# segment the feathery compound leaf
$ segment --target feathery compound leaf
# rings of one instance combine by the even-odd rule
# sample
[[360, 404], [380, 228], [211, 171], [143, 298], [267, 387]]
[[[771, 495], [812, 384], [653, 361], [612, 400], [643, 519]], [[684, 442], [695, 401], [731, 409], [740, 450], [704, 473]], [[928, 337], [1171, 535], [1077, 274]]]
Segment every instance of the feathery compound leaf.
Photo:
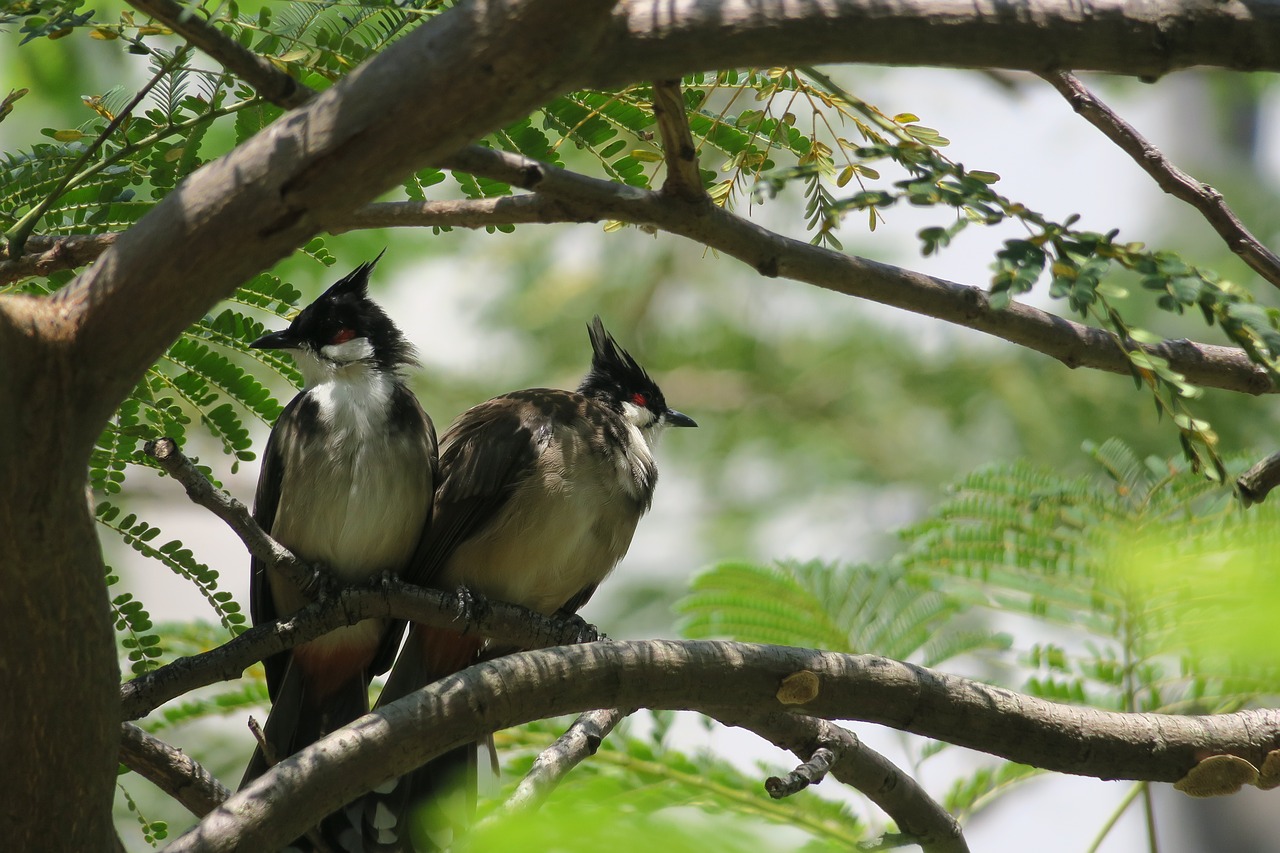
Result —
[[160, 534], [160, 530], [130, 513], [120, 518], [120, 508], [104, 501], [95, 508], [95, 517], [100, 524], [118, 533], [124, 542], [141, 554], [164, 564], [177, 574], [195, 585], [217, 614], [223, 626], [234, 636], [244, 631], [246, 620], [238, 605], [228, 593], [218, 590], [218, 572], [195, 560], [194, 555], [177, 540], [171, 540], [157, 547], [151, 544]]
[[[152, 631], [153, 627], [149, 614], [141, 602], [135, 599], [131, 593], [123, 592], [112, 597], [110, 604], [115, 618], [115, 627], [119, 636], [118, 641], [121, 649], [130, 664], [129, 668], [136, 676], [157, 668], [164, 653], [160, 636]], [[120, 579], [108, 565], [106, 571], [106, 583], [108, 587], [117, 585]], [[108, 512], [114, 517], [120, 511], [112, 505]]]
[[282, 407], [258, 381], [222, 356], [191, 339], [185, 337], [180, 339], [168, 350], [167, 357], [193, 372], [199, 374], [265, 423], [270, 424], [278, 417]]
[[[1072, 639], [1052, 646], [1035, 646], [1025, 656], [1028, 692], [1064, 701], [1087, 702], [1125, 710], [1216, 709], [1234, 706], [1272, 687], [1280, 662], [1260, 657], [1228, 653], [1231, 646], [1209, 641], [1202, 627], [1221, 637], [1242, 626], [1241, 633], [1256, 639], [1266, 618], [1251, 622], [1249, 601], [1261, 599], [1269, 610], [1280, 593], [1265, 582], [1273, 553], [1280, 542], [1280, 509], [1241, 515], [1235, 508], [1229, 492], [1174, 464], [1143, 462], [1120, 442], [1110, 441], [1088, 449], [1105, 474], [1072, 480], [1020, 463], [984, 469], [964, 479], [930, 518], [904, 532], [909, 546], [900, 561], [906, 570], [975, 605], [1052, 621], [1067, 629]], [[1201, 589], [1185, 579], [1204, 578]], [[1134, 567], [1150, 567], [1146, 576]]]
[[924, 584], [913, 583], [899, 567], [831, 566], [816, 561], [807, 563], [783, 562], [769, 567], [737, 562], [721, 564], [699, 574], [693, 581], [691, 593], [675, 605], [684, 616], [682, 631], [688, 638], [726, 637], [745, 642], [773, 643], [854, 653], [876, 653], [904, 660], [927, 648], [935, 662], [945, 651], [966, 652], [982, 647], [1001, 647], [1007, 643], [1002, 637], [979, 639], [970, 632], [946, 641], [948, 622], [958, 609], [957, 604]]

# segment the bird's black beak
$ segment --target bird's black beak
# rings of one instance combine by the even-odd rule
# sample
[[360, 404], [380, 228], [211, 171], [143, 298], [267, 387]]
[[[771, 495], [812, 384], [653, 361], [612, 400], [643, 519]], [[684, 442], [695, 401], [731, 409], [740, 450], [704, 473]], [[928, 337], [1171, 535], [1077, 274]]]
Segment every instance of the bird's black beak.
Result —
[[690, 417], [684, 414], [674, 410], [668, 409], [663, 416], [664, 423], [669, 426], [680, 427], [696, 427], [697, 423]]
[[262, 349], [292, 349], [298, 347], [298, 343], [293, 337], [288, 329], [281, 331], [270, 333], [261, 337], [250, 344], [250, 347]]

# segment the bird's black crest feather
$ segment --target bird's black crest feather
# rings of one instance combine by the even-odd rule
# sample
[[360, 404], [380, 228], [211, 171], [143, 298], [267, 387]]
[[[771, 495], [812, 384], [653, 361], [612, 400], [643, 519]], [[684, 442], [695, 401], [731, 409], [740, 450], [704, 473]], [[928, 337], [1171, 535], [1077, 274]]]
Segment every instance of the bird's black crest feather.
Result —
[[332, 285], [328, 289], [317, 301], [330, 297], [335, 297], [341, 294], [352, 294], [362, 299], [368, 299], [367, 291], [370, 275], [373, 269], [385, 253], [385, 247], [373, 260], [364, 262], [350, 273]]
[[373, 347], [375, 361], [380, 369], [390, 371], [404, 365], [417, 363], [414, 348], [377, 303], [368, 297], [368, 285], [371, 272], [386, 250], [374, 259], [363, 263], [330, 287], [296, 317], [289, 329], [299, 342], [307, 342], [317, 353], [338, 329], [345, 327], [368, 339]]
[[638, 393], [643, 395], [649, 408], [657, 412], [665, 411], [665, 402], [661, 391], [644, 369], [626, 350], [622, 348], [605, 328], [600, 317], [596, 314], [588, 328], [593, 351], [591, 369], [578, 389], [580, 393], [610, 402], [616, 408], [622, 400], [627, 399]]

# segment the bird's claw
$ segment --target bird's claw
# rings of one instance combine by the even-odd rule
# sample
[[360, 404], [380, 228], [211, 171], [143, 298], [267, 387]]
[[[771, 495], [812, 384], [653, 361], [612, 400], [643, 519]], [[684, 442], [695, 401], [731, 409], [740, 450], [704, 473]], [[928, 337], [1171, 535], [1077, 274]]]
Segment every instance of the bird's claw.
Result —
[[590, 643], [607, 639], [606, 635], [595, 626], [576, 613], [570, 613], [563, 611], [559, 611], [554, 615], [565, 627], [565, 632], [570, 635], [569, 643], [574, 644]]
[[322, 602], [337, 595], [341, 588], [335, 576], [322, 564], [314, 564], [309, 578], [303, 586], [301, 591], [309, 599], [316, 602]]
[[464, 623], [464, 632], [468, 626], [474, 622], [484, 613], [487, 606], [487, 602], [484, 597], [464, 586], [459, 586], [455, 592], [454, 608], [456, 612], [455, 620]]

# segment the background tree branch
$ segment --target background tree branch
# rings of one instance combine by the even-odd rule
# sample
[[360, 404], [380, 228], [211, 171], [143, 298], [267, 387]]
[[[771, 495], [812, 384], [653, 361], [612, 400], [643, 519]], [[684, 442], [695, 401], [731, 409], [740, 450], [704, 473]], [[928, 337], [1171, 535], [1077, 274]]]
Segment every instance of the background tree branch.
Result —
[[1195, 179], [1181, 170], [1166, 156], [1070, 73], [1058, 72], [1041, 75], [1068, 101], [1074, 110], [1102, 132], [1152, 177], [1161, 189], [1196, 209], [1214, 229], [1229, 248], [1260, 276], [1274, 286], [1280, 287], [1280, 258], [1264, 246], [1245, 226], [1216, 189]]
[[531, 768], [504, 806], [510, 812], [537, 810], [567, 774], [583, 761], [595, 754], [600, 744], [628, 714], [619, 709], [598, 709], [582, 713], [562, 736], [538, 755]]

